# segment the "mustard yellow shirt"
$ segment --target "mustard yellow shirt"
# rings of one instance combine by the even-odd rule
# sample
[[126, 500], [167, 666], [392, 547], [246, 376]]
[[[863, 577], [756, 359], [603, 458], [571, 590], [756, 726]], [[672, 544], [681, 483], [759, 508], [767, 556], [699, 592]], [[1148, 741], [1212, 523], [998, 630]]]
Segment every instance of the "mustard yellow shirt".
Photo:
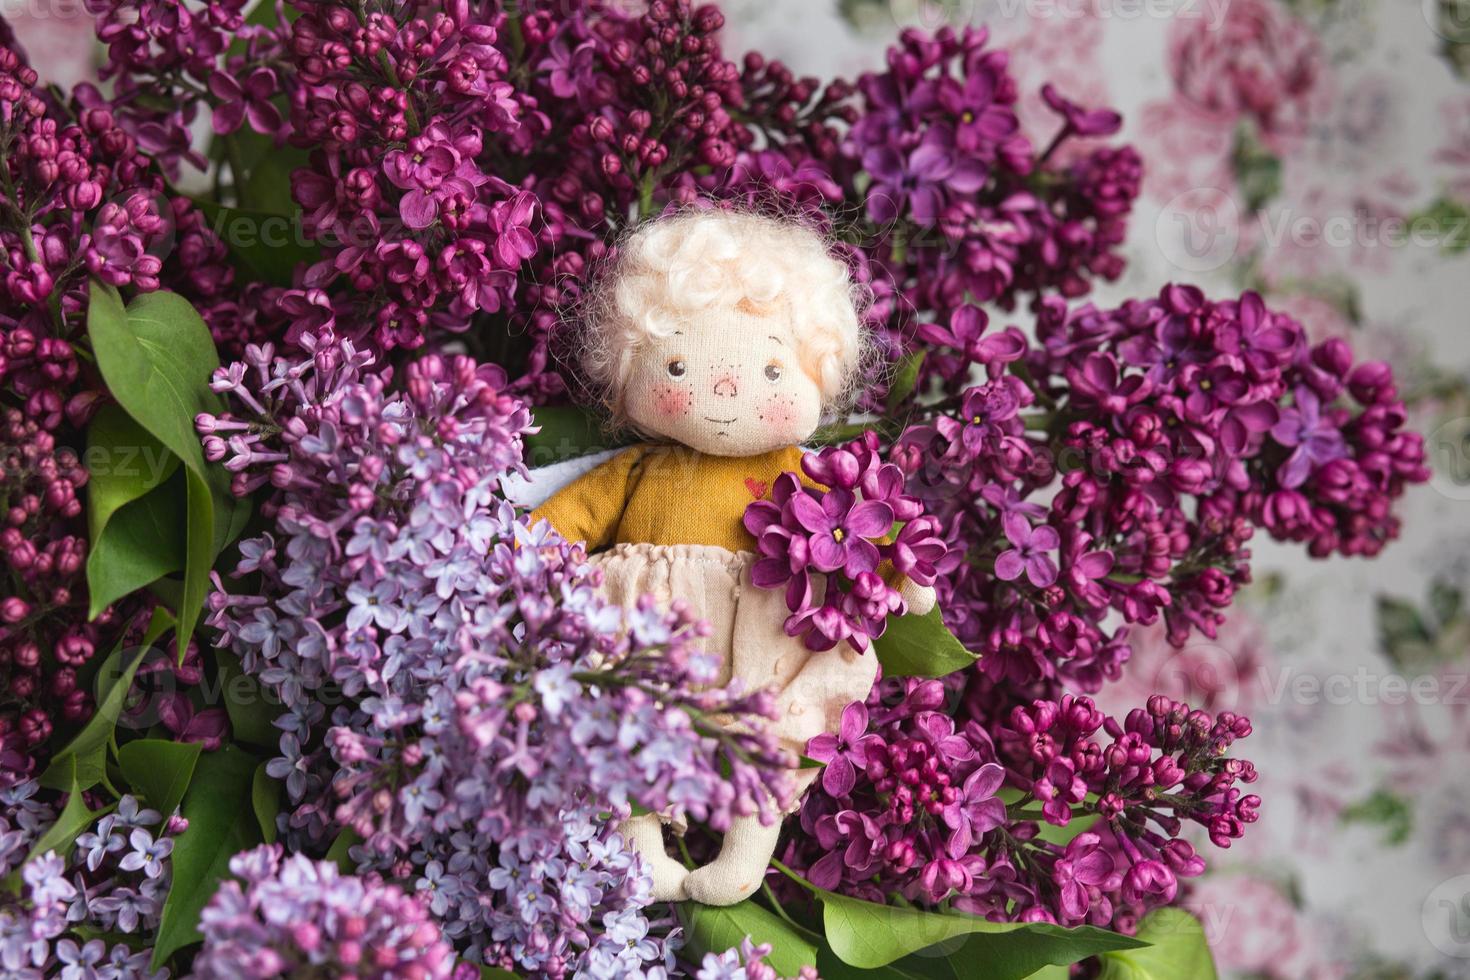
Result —
[[532, 512], [532, 520], [544, 518], [569, 541], [585, 541], [589, 553], [619, 543], [646, 543], [656, 545], [700, 544], [722, 547], [734, 552], [755, 550], [755, 538], [742, 526], [745, 509], [754, 500], [769, 499], [774, 482], [786, 470], [799, 473], [803, 449], [795, 445], [752, 457], [725, 457], [702, 454], [682, 445], [643, 444], [624, 450], [565, 487]]

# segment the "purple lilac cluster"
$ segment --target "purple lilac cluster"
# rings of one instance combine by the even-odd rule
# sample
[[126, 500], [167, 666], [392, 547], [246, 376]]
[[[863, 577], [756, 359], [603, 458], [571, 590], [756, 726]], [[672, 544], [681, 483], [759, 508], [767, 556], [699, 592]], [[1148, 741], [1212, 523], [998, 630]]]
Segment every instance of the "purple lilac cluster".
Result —
[[843, 155], [872, 181], [866, 192], [866, 211], [878, 234], [864, 250], [885, 326], [900, 347], [911, 345], [917, 325], [929, 316], [943, 322], [970, 301], [1012, 308], [1023, 296], [1076, 296], [1088, 291], [1091, 278], [1115, 279], [1124, 267], [1119, 250], [1141, 177], [1141, 161], [1132, 149], [1069, 142], [1113, 135], [1122, 123], [1116, 112], [1082, 109], [1048, 87], [1045, 99], [1061, 118], [1044, 149], [1021, 130], [1015, 110], [1019, 90], [1008, 70], [1008, 53], [989, 45], [986, 30], [967, 28], [959, 34], [944, 28], [931, 36], [911, 29], [888, 54], [887, 70], [860, 78], [861, 112], [844, 139]]
[[[1063, 681], [1091, 692], [1118, 675], [1128, 654], [1127, 626], [1165, 620], [1176, 644], [1196, 629], [1212, 636], [1238, 587], [1249, 580], [1249, 539], [1258, 525], [1282, 539], [1309, 542], [1312, 554], [1374, 554], [1398, 532], [1390, 504], [1408, 484], [1426, 479], [1422, 440], [1404, 427], [1406, 413], [1384, 364], [1354, 364], [1349, 348], [1337, 340], [1310, 347], [1300, 326], [1247, 293], [1239, 301], [1208, 303], [1194, 288], [1170, 286], [1156, 300], [1131, 302], [1113, 311], [1045, 303], [1034, 348], [1012, 331], [986, 334], [987, 317], [977, 309], [961, 310], [947, 327], [928, 327], [923, 334], [943, 361], [939, 400], [920, 406], [928, 420], [903, 432], [890, 456], [908, 475], [908, 488], [941, 523], [950, 546], [970, 556], [941, 582], [947, 622], [970, 649], [982, 653], [979, 669], [996, 681], [1019, 685]], [[968, 385], [966, 373], [981, 368], [990, 380]]]
[[881, 459], [877, 435], [869, 437], [804, 455], [801, 465], [808, 481], [821, 486], [804, 485], [798, 474], [786, 473], [776, 480], [770, 500], [753, 502], [744, 513], [744, 525], [757, 540], [759, 558], [752, 570], [753, 583], [762, 588], [783, 589], [790, 615], [784, 625], [788, 636], [801, 636], [808, 650], [828, 650], [845, 641], [860, 651], [883, 634], [889, 617], [903, 615], [908, 605], [890, 580], [902, 575], [922, 586], [930, 586], [957, 561], [941, 537], [942, 527], [925, 513], [921, 500], [906, 493], [903, 470]]
[[[321, 847], [345, 829], [363, 841], [352, 852], [359, 865], [423, 894], [448, 938], [471, 959], [540, 975], [616, 975], [664, 963], [669, 920], [646, 917], [652, 879], [605, 816], [641, 807], [724, 827], [732, 815], [791, 802], [784, 772], [793, 761], [760, 730], [759, 717], [772, 711], [769, 694], [735, 695], [707, 687], [717, 666], [692, 646], [703, 627], [647, 603], [627, 612], [603, 603], [584, 554], [542, 525], [530, 529], [498, 492], [503, 475], [517, 470], [529, 415], [505, 390], [504, 374], [463, 357], [428, 356], [407, 366], [401, 384], [352, 343], [325, 330], [302, 340], [307, 357], [276, 357], [269, 348], [250, 348], [244, 361], [219, 370], [214, 384], [236, 412], [197, 420], [207, 455], [234, 471], [239, 493], [269, 484], [274, 533], [244, 542], [237, 574], [252, 577], [248, 594], [215, 593], [211, 621], [253, 674], [284, 701], [279, 754], [267, 771], [284, 782], [291, 807], [279, 822], [292, 851]], [[747, 716], [757, 723], [733, 732], [719, 722]]]
[[[1226, 712], [1214, 718], [1158, 696], [1120, 722], [1102, 715], [1087, 698], [1067, 696], [1016, 707], [1001, 725], [988, 730], [954, 712], [954, 692], [941, 681], [885, 682], [866, 702], [847, 706], [839, 733], [814, 739], [808, 751], [828, 762], [819, 784], [801, 810], [801, 833], [786, 845], [784, 860], [817, 885], [882, 903], [892, 893], [929, 908], [943, 904], [994, 920], [1082, 923], [1129, 930], [1148, 909], [1174, 900], [1179, 878], [1200, 875], [1205, 864], [1182, 834], [1188, 823], [1202, 825], [1215, 845], [1227, 848], [1255, 818], [1259, 799], [1238, 788], [1256, 778], [1251, 763], [1226, 756], [1234, 741], [1251, 733], [1249, 721]], [[1058, 844], [1043, 830], [1076, 827], [1075, 820], [1086, 828]]]
[[147, 0], [87, 0], [88, 10], [94, 15], [97, 38], [107, 47], [107, 60], [99, 75], [114, 87], [109, 106], [140, 146], [164, 167], [172, 180], [178, 178], [182, 162], [204, 170], [208, 160], [193, 147], [190, 128], [202, 107], [210, 107], [215, 131], [226, 135], [239, 128], [246, 115], [255, 131], [273, 135], [284, 125], [281, 115], [270, 100], [281, 89], [277, 74], [271, 67], [282, 55], [280, 32], [257, 24], [247, 24], [244, 12], [249, 0], [216, 0], [190, 7]]
[[0, 48], [0, 248], [5, 256], [5, 273], [0, 279], [0, 386], [23, 406], [26, 417], [46, 429], [85, 425], [98, 401], [100, 382], [95, 373], [83, 371], [87, 278], [138, 291], [153, 291], [165, 285], [204, 301], [227, 289], [233, 276], [223, 258], [225, 249], [187, 198], [167, 194], [167, 185], [157, 165], [96, 90], [82, 85], [65, 104], [38, 87], [36, 74], [13, 48]]
[[[138, 951], [121, 936], [149, 935], [157, 926], [170, 883], [173, 838], [186, 827], [183, 821], [140, 806], [135, 798], [125, 794], [78, 837], [69, 862], [52, 850], [28, 858], [32, 846], [55, 817], [55, 811], [37, 798], [38, 785], [32, 779], [0, 791], [0, 874], [16, 873], [23, 886], [15, 893], [0, 891], [0, 964], [6, 976], [26, 980], [54, 977], [69, 980], [162, 980], [170, 973], [150, 970], [151, 951]], [[105, 934], [108, 938], [77, 938], [87, 934]]]
[[[12, 585], [0, 602], [0, 678], [8, 697], [0, 712], [0, 784], [34, 775], [49, 757], [56, 728], [72, 729], [89, 720], [94, 709], [93, 696], [82, 678], [98, 656], [120, 642], [141, 637], [157, 600], [129, 595], [89, 620], [85, 567], [88, 548], [82, 495], [89, 476], [74, 450], [59, 442], [58, 436], [13, 407], [0, 414], [0, 499], [6, 508], [0, 516], [0, 564]], [[182, 661], [170, 654], [150, 661], [138, 669], [140, 686], [156, 671], [169, 671], [173, 689], [163, 719], [170, 730], [191, 740], [216, 741], [223, 734], [224, 718], [220, 708], [194, 713], [186, 691], [203, 678], [197, 644], [191, 643]]]
[[426, 980], [456, 976], [453, 951], [421, 900], [376, 877], [345, 875], [330, 861], [314, 861], [302, 855], [284, 856], [279, 845], [265, 845], [230, 858], [230, 871], [237, 879], [224, 882], [200, 915], [204, 946], [194, 961], [193, 975], [201, 980], [261, 980], [278, 977], [332, 976], [376, 980]]

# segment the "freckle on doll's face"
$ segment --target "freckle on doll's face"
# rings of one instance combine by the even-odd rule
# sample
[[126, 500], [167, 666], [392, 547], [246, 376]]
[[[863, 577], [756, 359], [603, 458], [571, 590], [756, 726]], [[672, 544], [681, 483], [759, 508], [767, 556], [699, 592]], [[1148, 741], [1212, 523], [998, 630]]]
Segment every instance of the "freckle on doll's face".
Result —
[[648, 435], [677, 441], [707, 454], [730, 456], [753, 455], [797, 444], [811, 435], [819, 420], [822, 399], [818, 386], [803, 369], [789, 322], [782, 309], [741, 308], [720, 311], [685, 325], [671, 336], [651, 338], [642, 348], [629, 380], [625, 406], [630, 421]]

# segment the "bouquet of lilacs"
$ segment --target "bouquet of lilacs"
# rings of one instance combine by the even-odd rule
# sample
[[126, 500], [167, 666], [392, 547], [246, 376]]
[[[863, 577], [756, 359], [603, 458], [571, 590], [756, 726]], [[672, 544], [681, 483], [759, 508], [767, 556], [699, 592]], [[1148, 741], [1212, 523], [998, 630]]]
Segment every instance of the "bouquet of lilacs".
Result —
[[[719, 9], [676, 0], [398, 3], [88, 0], [106, 56], [98, 86], [45, 87], [0, 20], [0, 550], [8, 573], [0, 621], [0, 971], [19, 977], [729, 977], [1116, 974], [1131, 949], [1198, 964], [1204, 939], [1178, 905], [1212, 847], [1228, 847], [1257, 817], [1253, 766], [1233, 754], [1251, 723], [1157, 697], [1110, 718], [1089, 698], [1129, 669], [1130, 631], [1160, 622], [1173, 642], [1214, 633], [1250, 572], [1248, 543], [1257, 528], [1319, 556], [1373, 556], [1398, 533], [1394, 499], [1428, 473], [1388, 366], [1357, 362], [1342, 339], [1316, 340], [1254, 293], [1215, 301], [1182, 283], [1105, 310], [1081, 300], [1097, 279], [1113, 279], [1144, 167], [1112, 113], [1044, 87], [1051, 131], [1024, 131], [1007, 55], [978, 30], [903, 33], [879, 71], [822, 85], [756, 53], [728, 60]], [[794, 211], [829, 231], [870, 300], [862, 312], [881, 353], [851, 413], [745, 519], [759, 543], [758, 585], [785, 590], [789, 630], [813, 649], [874, 648], [884, 676], [796, 760], [765, 734], [769, 694], [721, 686], [682, 605], [609, 606], [582, 546], [529, 523], [505, 489], [530, 467], [600, 448], [601, 432], [577, 406], [568, 317], [623, 233], [638, 220], [693, 203]], [[727, 910], [652, 902], [650, 870], [617, 830], [635, 812], [667, 815], [691, 864], [734, 817], [792, 808], [792, 766], [821, 766], [757, 895]], [[906, 616], [897, 577], [936, 586], [939, 612]]]

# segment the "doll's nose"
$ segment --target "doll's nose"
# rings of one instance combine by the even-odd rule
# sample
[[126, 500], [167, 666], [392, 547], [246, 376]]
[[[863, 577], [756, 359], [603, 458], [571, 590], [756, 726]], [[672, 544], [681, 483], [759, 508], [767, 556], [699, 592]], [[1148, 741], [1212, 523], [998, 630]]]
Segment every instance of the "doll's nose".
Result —
[[726, 372], [716, 378], [713, 389], [714, 395], [722, 397], [734, 397], [738, 395], [738, 384], [736, 376], [732, 373]]

